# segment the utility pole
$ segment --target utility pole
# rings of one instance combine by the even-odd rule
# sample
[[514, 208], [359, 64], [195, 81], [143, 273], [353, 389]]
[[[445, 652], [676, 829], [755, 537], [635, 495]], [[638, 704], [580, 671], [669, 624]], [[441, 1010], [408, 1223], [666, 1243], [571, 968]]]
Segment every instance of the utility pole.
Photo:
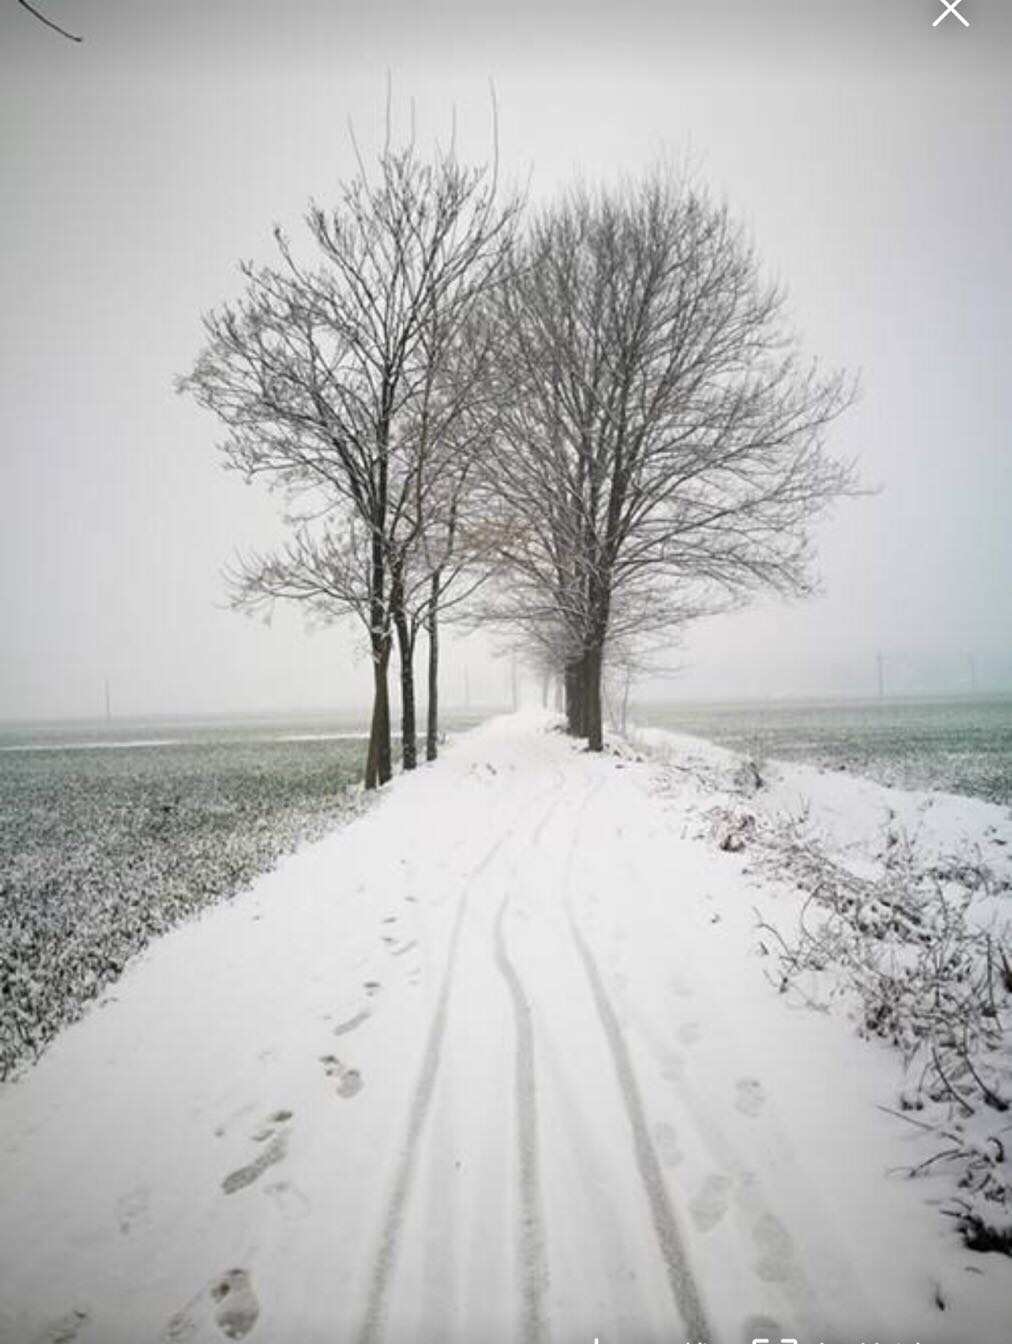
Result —
[[464, 669], [464, 696], [465, 708], [470, 708], [469, 669], [465, 666]]
[[513, 711], [516, 712], [518, 708], [517, 661], [515, 652], [511, 657], [511, 682], [512, 704]]
[[880, 652], [876, 656], [877, 665], [878, 699], [884, 698], [884, 661], [882, 653]]
[[968, 659], [971, 693], [976, 695], [977, 689], [977, 683], [975, 659], [974, 654], [969, 654]]
[[110, 691], [108, 678], [105, 678], [105, 714], [106, 722], [110, 723], [112, 718], [111, 713]]

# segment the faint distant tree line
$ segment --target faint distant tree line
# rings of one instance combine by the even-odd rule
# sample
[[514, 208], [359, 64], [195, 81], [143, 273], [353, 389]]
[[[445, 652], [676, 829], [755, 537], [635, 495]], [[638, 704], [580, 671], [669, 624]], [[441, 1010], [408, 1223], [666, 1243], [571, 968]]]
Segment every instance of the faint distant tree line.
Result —
[[544, 679], [562, 686], [568, 731], [602, 750], [605, 663], [624, 670], [623, 702], [650, 643], [764, 589], [799, 595], [812, 586], [809, 523], [834, 500], [856, 489], [854, 470], [825, 451], [825, 433], [853, 396], [845, 376], [801, 364], [781, 290], [764, 282], [753, 250], [725, 208], [684, 175], [663, 167], [614, 189], [572, 188], [528, 221], [520, 197], [501, 191], [496, 167], [462, 167], [452, 149], [424, 161], [415, 148], [391, 149], [389, 139], [370, 174], [362, 160], [332, 209], [309, 208], [307, 257], [277, 229], [274, 265], [243, 264], [244, 294], [204, 317], [206, 343], [192, 371], [177, 384], [222, 420], [226, 461], [249, 481], [261, 476], [285, 495], [289, 537], [275, 553], [239, 556], [228, 573], [233, 604], [250, 610], [293, 599], [326, 622], [351, 614], [361, 620], [371, 651], [374, 691], [365, 785], [386, 783], [392, 770], [389, 664], [395, 646], [399, 668], [403, 766], [417, 764], [414, 664], [418, 633], [425, 630], [429, 649], [426, 755], [437, 754], [440, 619], [449, 613], [496, 626]]

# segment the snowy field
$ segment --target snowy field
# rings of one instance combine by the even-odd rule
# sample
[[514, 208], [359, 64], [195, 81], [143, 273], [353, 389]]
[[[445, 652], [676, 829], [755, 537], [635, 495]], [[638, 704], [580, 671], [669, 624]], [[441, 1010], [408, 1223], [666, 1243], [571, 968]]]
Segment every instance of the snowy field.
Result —
[[[64, 722], [32, 725], [0, 725], [0, 1079], [37, 1056], [58, 1029], [121, 973], [130, 956], [180, 919], [239, 890], [303, 841], [317, 837], [361, 804], [353, 788], [363, 776], [366, 732], [359, 716], [318, 715]], [[482, 716], [464, 710], [446, 718], [453, 729], [469, 727]]]
[[289, 741], [246, 728], [218, 738], [207, 726], [197, 730], [138, 723], [109, 733], [93, 725], [32, 734], [8, 732], [0, 760], [0, 1077], [37, 1054], [56, 1030], [120, 973], [130, 956], [181, 918], [243, 887], [301, 841], [320, 835], [354, 805], [348, 788], [360, 778], [364, 745], [360, 739]]
[[[1008, 1112], [981, 1102], [946, 1042], [930, 1038], [972, 1114], [963, 1113], [868, 1016], [849, 966], [792, 966], [787, 953], [803, 913], [813, 931], [857, 908], [874, 944], [902, 954], [912, 911], [930, 923], [932, 893], [963, 901], [990, 930], [1009, 901], [1012, 822], [1007, 808], [940, 794], [905, 793], [815, 766], [775, 766], [759, 784], [739, 757], [700, 741], [651, 731], [603, 756], [589, 756], [534, 715], [497, 719], [455, 740], [437, 765], [396, 780], [371, 809], [285, 860], [249, 889], [168, 933], [133, 961], [106, 1002], [60, 1034], [36, 1067], [0, 1091], [0, 1340], [5, 1344], [125, 1344], [232, 1339], [369, 1344], [592, 1344], [747, 1344], [758, 1338], [829, 1344], [1008, 1344], [1012, 1319], [1012, 1258], [972, 1250], [954, 1211], [972, 1199], [1006, 1225]], [[1012, 1093], [1005, 1027], [1010, 1000], [1001, 985], [973, 1062], [997, 1103]]]
[[692, 734], [758, 757], [797, 761], [851, 771], [903, 789], [932, 789], [982, 798], [997, 803], [1012, 804], [1012, 696], [981, 696], [940, 699], [907, 699], [720, 703], [674, 702], [637, 705], [632, 717], [642, 724]]

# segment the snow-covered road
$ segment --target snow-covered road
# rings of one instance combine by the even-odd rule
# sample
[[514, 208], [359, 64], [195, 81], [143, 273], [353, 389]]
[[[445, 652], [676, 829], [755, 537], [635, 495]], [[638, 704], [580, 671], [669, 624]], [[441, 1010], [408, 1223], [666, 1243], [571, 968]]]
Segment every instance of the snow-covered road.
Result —
[[661, 780], [652, 765], [582, 754], [538, 718], [511, 717], [461, 736], [440, 763], [401, 780], [363, 817], [291, 858], [249, 892], [160, 940], [113, 988], [106, 1003], [63, 1034], [33, 1072], [0, 1093], [0, 1340], [5, 1344], [130, 1344], [246, 1338], [282, 1344], [632, 1344], [797, 1339], [800, 1343], [1007, 1344], [1012, 1334], [1012, 1275], [1006, 1258], [969, 1255], [927, 1202], [930, 1187], [883, 1174], [910, 1159], [911, 1132], [875, 1108], [895, 1091], [895, 1059], [854, 1038], [845, 1020], [788, 1008], [762, 976], [746, 855], [724, 854], [702, 836], [694, 785]]

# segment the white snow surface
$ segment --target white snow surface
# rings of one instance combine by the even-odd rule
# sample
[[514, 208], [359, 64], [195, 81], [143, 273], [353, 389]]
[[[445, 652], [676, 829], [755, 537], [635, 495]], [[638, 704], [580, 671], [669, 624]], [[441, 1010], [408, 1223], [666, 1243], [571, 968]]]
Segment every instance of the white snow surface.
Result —
[[[901, 1082], [895, 1053], [857, 1039], [845, 1017], [792, 1008], [770, 988], [757, 952], [749, 855], [719, 852], [700, 821], [713, 800], [690, 761], [719, 772], [728, 755], [697, 740], [642, 734], [651, 759], [582, 754], [540, 714], [500, 718], [455, 739], [437, 764], [398, 779], [367, 813], [287, 859], [247, 892], [160, 938], [25, 1077], [0, 1089], [0, 1340], [5, 1344], [131, 1344], [247, 1338], [281, 1344], [549, 1344], [720, 1344], [792, 1338], [803, 1344], [1007, 1344], [1012, 1337], [1012, 1260], [969, 1253], [938, 1209], [939, 1186], [894, 1173], [930, 1153], [917, 1129], [885, 1113]], [[854, 861], [873, 863], [889, 807], [931, 843], [1007, 834], [1008, 810], [941, 795], [902, 794], [850, 777], [779, 765], [765, 808], [812, 800], [809, 821]], [[790, 920], [800, 897], [772, 887], [761, 896], [768, 910]]]

